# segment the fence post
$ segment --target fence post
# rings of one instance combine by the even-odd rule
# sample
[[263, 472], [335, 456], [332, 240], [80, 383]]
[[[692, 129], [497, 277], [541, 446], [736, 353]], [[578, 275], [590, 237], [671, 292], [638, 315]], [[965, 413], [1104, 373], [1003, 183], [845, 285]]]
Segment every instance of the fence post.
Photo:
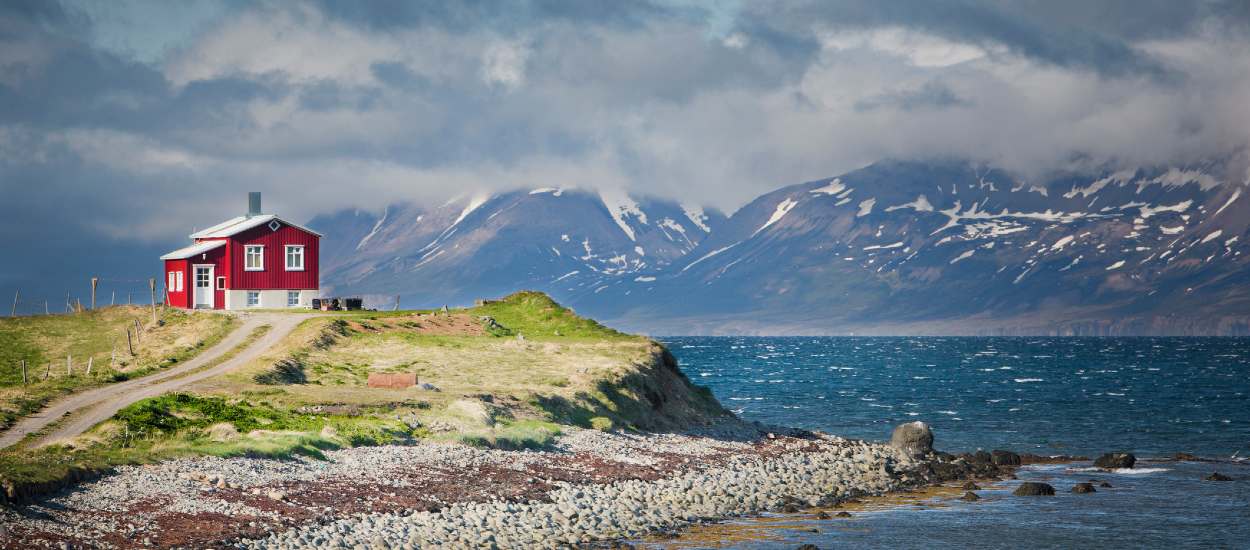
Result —
[[131, 337], [130, 328], [126, 328], [126, 333], [128, 348], [129, 352], [132, 357], [135, 355], [133, 343]]
[[155, 294], [156, 280], [155, 278], [150, 278], [149, 282], [151, 297], [151, 302], [152, 322], [155, 327], [157, 320], [157, 314]]
[[49, 378], [52, 366], [53, 365], [50, 361], [47, 365], [47, 369], [43, 378], [45, 381]]
[[17, 305], [18, 305], [20, 294], [20, 289], [15, 292], [15, 296], [13, 304], [11, 311], [11, 317], [15, 317]]
[[21, 362], [22, 384], [25, 385], [28, 383], [27, 372], [27, 364], [25, 359], [22, 359]]
[[135, 341], [141, 344], [141, 338], [140, 334], [141, 330], [141, 324], [137, 318], [134, 319], [135, 331]]
[[93, 357], [89, 357], [86, 373], [87, 376], [90, 376], [92, 370], [93, 364]]
[[97, 277], [91, 277], [91, 296], [90, 303], [91, 309], [93, 312], [96, 308], [96, 297], [99, 278]]
[[67, 376], [72, 375], [72, 356], [67, 354]]

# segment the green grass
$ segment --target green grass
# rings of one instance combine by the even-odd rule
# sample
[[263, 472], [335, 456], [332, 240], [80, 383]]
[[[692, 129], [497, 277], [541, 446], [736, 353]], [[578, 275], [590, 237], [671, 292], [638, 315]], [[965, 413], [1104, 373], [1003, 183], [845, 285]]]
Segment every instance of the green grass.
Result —
[[[150, 326], [150, 309], [137, 307], [115, 306], [76, 314], [0, 319], [0, 427], [7, 427], [21, 417], [37, 411], [57, 397], [90, 388], [146, 375], [186, 361], [223, 339], [239, 323], [233, 316], [192, 314], [176, 310], [159, 310], [162, 326]], [[125, 334], [137, 318], [144, 326], [142, 336], [135, 341], [136, 357], [128, 355]], [[73, 373], [66, 373], [66, 356], [72, 357]], [[23, 384], [21, 363], [24, 359], [27, 366], [26, 384]], [[92, 374], [85, 373], [89, 358], [92, 363]], [[116, 349], [116, 364], [109, 365]]]
[[520, 334], [527, 338], [538, 339], [552, 339], [557, 338], [614, 340], [639, 338], [604, 326], [594, 320], [578, 316], [575, 312], [562, 306], [543, 293], [532, 291], [521, 291], [494, 302], [467, 310], [474, 316], [490, 316], [504, 329], [496, 331], [498, 336], [509, 336]]

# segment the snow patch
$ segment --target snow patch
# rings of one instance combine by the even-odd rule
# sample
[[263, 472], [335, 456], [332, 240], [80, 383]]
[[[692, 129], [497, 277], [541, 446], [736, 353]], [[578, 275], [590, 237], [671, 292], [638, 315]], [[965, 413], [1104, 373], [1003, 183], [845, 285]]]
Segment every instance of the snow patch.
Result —
[[817, 195], [836, 195], [844, 191], [847, 187], [836, 177], [825, 186], [820, 188], [810, 190], [809, 193]]
[[634, 279], [635, 282], [652, 282], [656, 280], [656, 277], [652, 276], [639, 276]]
[[682, 204], [681, 207], [686, 217], [700, 229], [707, 233], [711, 233], [711, 228], [705, 222], [709, 219], [701, 207], [693, 206]]
[[965, 252], [953, 259], [948, 263], [952, 264], [952, 265], [962, 260], [972, 257], [974, 254], [976, 249], [975, 248]]
[[887, 207], [884, 212], [890, 212], [906, 208], [911, 208], [918, 212], [934, 212], [934, 208], [925, 195], [921, 194], [915, 201], [894, 206]]
[[568, 278], [569, 277], [579, 274], [581, 272], [578, 270], [574, 270], [559, 277], [552, 282], [558, 282]]
[[1136, 169], [1120, 171], [1091, 183], [1089, 186], [1081, 188], [1074, 187], [1067, 193], [1062, 196], [1065, 198], [1071, 199], [1079, 196], [1090, 197], [1111, 183], [1124, 184], [1131, 180], [1136, 174]]
[[883, 249], [891, 249], [903, 247], [906, 244], [903, 242], [897, 242], [887, 245], [871, 245], [863, 248], [864, 251]]
[[631, 241], [636, 241], [635, 232], [628, 222], [627, 217], [632, 216], [644, 225], [648, 223], [646, 214], [639, 208], [637, 203], [624, 192], [616, 190], [600, 190], [600, 196], [601, 200], [613, 219]]
[[545, 194], [549, 193], [556, 197], [560, 197], [563, 193], [563, 189], [557, 188], [546, 187], [532, 190], [527, 194], [532, 195]]
[[1241, 188], [1237, 188], [1224, 205], [1219, 208], [1213, 215], [1218, 215], [1227, 208], [1241, 196], [1242, 190]]
[[783, 218], [798, 202], [787, 198], [780, 202], [771, 216], [765, 223], [752, 234], [753, 237], [765, 229]]
[[876, 203], [876, 198], [871, 198], [863, 201], [859, 203], [858, 207], [858, 211], [855, 217], [862, 217], [870, 214], [872, 210]]
[[1216, 230], [1203, 238], [1200, 244], [1204, 244], [1218, 238], [1222, 235], [1223, 231], [1221, 230]]
[[1119, 260], [1106, 268], [1107, 272], [1108, 271], [1116, 270], [1122, 267], [1126, 264], [1126, 260]]
[[376, 235], [381, 227], [387, 220], [389, 213], [389, 206], [384, 209], [383, 215], [375, 224], [367, 235], [361, 239], [355, 249], [360, 251], [370, 239]]
[[741, 241], [713, 251], [697, 259], [684, 267], [680, 272], [684, 272], [686, 271], [695, 265], [703, 261], [726, 251], [741, 243]]
[[1076, 238], [1070, 235], [1062, 238], [1055, 242], [1050, 248], [1053, 251], [1057, 251], [1061, 250], [1069, 244]]

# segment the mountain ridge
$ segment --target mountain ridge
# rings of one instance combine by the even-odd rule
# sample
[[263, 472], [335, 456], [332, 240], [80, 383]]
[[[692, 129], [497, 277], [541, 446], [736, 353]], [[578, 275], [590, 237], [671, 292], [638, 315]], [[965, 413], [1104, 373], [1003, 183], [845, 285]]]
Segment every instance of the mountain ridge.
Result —
[[1219, 162], [1196, 167], [1164, 167], [1063, 174], [1035, 183], [995, 168], [958, 160], [906, 161], [883, 161], [842, 175], [783, 187], [760, 196], [727, 217], [714, 212], [702, 227], [695, 224], [688, 209], [670, 201], [552, 189], [508, 192], [470, 203], [449, 203], [438, 209], [389, 207], [364, 236], [366, 221], [339, 212], [309, 222], [334, 236], [334, 225], [359, 242], [352, 252], [341, 242], [329, 243], [326, 256], [334, 258], [326, 275], [336, 290], [375, 295], [395, 294], [451, 303], [504, 294], [521, 287], [545, 291], [570, 305], [626, 329], [657, 334], [1250, 334], [1245, 246], [1250, 225], [1250, 205], [1243, 197], [1246, 182], [1223, 179]]

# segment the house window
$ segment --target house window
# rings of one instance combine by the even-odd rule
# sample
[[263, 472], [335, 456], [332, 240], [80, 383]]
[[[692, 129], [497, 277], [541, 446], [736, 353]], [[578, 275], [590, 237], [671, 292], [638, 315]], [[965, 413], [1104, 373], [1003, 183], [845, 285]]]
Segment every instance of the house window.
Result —
[[183, 272], [179, 271], [180, 272], [175, 272], [176, 277], [175, 282], [175, 287], [177, 292], [180, 292], [184, 290], [183, 281], [184, 276]]
[[298, 307], [300, 304], [300, 291], [287, 291], [287, 307]]
[[247, 307], [258, 307], [260, 304], [260, 291], [248, 291], [246, 297], [247, 301], [246, 303]]
[[222, 276], [218, 276], [216, 283], [216, 290], [225, 290], [226, 286], [226, 277]]
[[245, 261], [244, 263], [245, 271], [264, 271], [264, 255], [263, 257], [264, 246], [260, 245], [245, 245]]
[[175, 273], [177, 272], [168, 272], [168, 276], [167, 289], [172, 292], [177, 292]]
[[304, 271], [304, 245], [288, 245], [286, 248], [286, 271]]

